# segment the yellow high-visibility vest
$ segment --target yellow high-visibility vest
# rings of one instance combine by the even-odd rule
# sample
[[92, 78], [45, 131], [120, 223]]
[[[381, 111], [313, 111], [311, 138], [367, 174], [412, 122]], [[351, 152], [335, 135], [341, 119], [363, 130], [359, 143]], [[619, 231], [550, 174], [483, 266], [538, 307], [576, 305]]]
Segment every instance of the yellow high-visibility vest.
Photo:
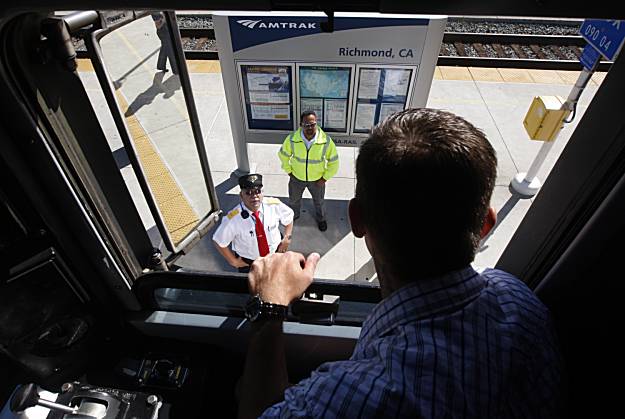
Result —
[[319, 126], [316, 141], [307, 149], [302, 137], [301, 129], [291, 133], [286, 138], [278, 154], [282, 164], [282, 168], [287, 174], [292, 174], [298, 179], [302, 181], [315, 181], [321, 178], [328, 180], [337, 173], [339, 164], [336, 146], [332, 140]]

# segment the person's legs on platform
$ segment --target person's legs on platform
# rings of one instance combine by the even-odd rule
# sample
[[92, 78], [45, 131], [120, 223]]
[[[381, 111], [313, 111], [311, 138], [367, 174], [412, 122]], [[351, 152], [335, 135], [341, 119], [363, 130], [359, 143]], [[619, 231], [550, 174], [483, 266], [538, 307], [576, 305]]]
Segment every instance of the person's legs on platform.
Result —
[[308, 182], [308, 189], [312, 196], [315, 208], [316, 218], [318, 226], [321, 231], [325, 231], [327, 228], [327, 224], [325, 216], [325, 203], [324, 199], [325, 191], [325, 184], [321, 185], [316, 182]]
[[298, 219], [300, 215], [302, 194], [306, 187], [306, 183], [299, 180], [292, 175], [290, 175], [289, 178], [288, 190], [289, 194], [289, 205], [294, 212], [294, 219]]
[[157, 67], [156, 65], [157, 70], [162, 71], [167, 71], [166, 66], [167, 54], [163, 45], [162, 43], [160, 48], [157, 60]]

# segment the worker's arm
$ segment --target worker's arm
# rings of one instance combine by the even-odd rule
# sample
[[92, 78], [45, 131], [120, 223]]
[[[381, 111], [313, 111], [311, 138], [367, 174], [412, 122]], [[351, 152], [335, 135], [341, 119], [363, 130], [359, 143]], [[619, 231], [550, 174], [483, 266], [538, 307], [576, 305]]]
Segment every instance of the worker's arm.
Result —
[[327, 162], [326, 167], [322, 179], [328, 180], [334, 176], [337, 172], [339, 167], [339, 158], [336, 146], [332, 140], [328, 138], [328, 140], [330, 143], [326, 152], [325, 158]]
[[291, 144], [289, 137], [287, 137], [278, 152], [278, 156], [281, 162], [281, 167], [287, 174], [291, 174], [292, 171], [291, 160], [292, 155]]
[[280, 203], [278, 209], [280, 221], [285, 227], [284, 237], [278, 246], [276, 252], [283, 253], [287, 251], [290, 244], [294, 224], [293, 220], [294, 216], [294, 212], [290, 207], [283, 203]]
[[[239, 409], [238, 418], [257, 418], [271, 405], [281, 400], [288, 385], [288, 377], [284, 347], [283, 324], [282, 320], [259, 320], [252, 325], [252, 334], [249, 344], [244, 373], [241, 380]], [[253, 264], [248, 279], [249, 290], [252, 295], [258, 294], [263, 301], [287, 306], [293, 301], [301, 296], [313, 280], [313, 275], [320, 256], [314, 252], [306, 259], [300, 253], [288, 252], [283, 254], [274, 254], [257, 259]]]
[[291, 242], [291, 239], [293, 227], [294, 222], [291, 222], [291, 223], [285, 226], [285, 231], [284, 236], [282, 240], [278, 246], [276, 251], [279, 253], [283, 253], [287, 251], [289, 246]]
[[227, 247], [223, 247], [219, 245], [215, 240], [214, 242], [215, 246], [219, 252], [226, 260], [230, 265], [236, 268], [249, 266], [248, 264], [239, 257], [238, 257]]

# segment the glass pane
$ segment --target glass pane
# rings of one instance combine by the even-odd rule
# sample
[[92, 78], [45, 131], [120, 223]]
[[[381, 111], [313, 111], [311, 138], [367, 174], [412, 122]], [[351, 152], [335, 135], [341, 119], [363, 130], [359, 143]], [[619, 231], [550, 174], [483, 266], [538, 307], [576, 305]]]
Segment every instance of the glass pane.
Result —
[[172, 241], [176, 246], [212, 208], [204, 179], [180, 81], [169, 29], [163, 13], [155, 12], [112, 32], [100, 40], [104, 63], [113, 82], [116, 98], [123, 114], [139, 160], [157, 206]]
[[287, 65], [241, 65], [241, 76], [242, 76], [248, 127], [254, 129], [292, 130], [293, 126], [293, 105], [291, 87], [291, 66]]
[[346, 132], [347, 128], [348, 103], [350, 87], [351, 67], [311, 66], [301, 65], [299, 69], [300, 107], [301, 112], [314, 111], [324, 131], [329, 132]]

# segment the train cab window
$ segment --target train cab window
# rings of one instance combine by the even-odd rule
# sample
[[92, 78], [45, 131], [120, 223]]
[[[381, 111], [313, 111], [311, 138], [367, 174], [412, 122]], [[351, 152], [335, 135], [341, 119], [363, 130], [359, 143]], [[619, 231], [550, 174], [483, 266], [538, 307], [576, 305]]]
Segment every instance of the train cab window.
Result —
[[[212, 239], [221, 213], [224, 217], [239, 204], [236, 154], [220, 66], [214, 55], [200, 61], [197, 47], [215, 45], [198, 33], [197, 27], [212, 27], [210, 15], [180, 16], [170, 11], [131, 12], [101, 11], [92, 25], [77, 28], [74, 34], [84, 40], [86, 51], [79, 61], [78, 72], [105, 135], [106, 141], [151, 244], [163, 255], [161, 267], [176, 273], [193, 273], [217, 284], [213, 277], [227, 278], [234, 283], [244, 284], [245, 276], [237, 273], [217, 251]], [[476, 256], [477, 266], [494, 266], [534, 200], [509, 188], [512, 180], [532, 166], [544, 143], [530, 140], [523, 124], [523, 117], [535, 96], [566, 99], [579, 77], [579, 71], [561, 70], [551, 72], [527, 69], [456, 67], [467, 54], [452, 54], [450, 47], [461, 48], [461, 43], [446, 35], [427, 100], [427, 106], [446, 109], [459, 114], [485, 131], [498, 154], [498, 175], [492, 201], [500, 216], [495, 228], [483, 241]], [[356, 239], [350, 231], [346, 208], [355, 186], [354, 164], [358, 154], [357, 148], [339, 147], [340, 170], [327, 188], [328, 232], [317, 231], [311, 199], [304, 195], [303, 215], [296, 224], [290, 249], [304, 253], [319, 252], [322, 256], [315, 281], [322, 287], [332, 282], [362, 290], [366, 294], [377, 287], [375, 268], [363, 240]], [[250, 143], [246, 145], [253, 170], [264, 175], [264, 194], [288, 202], [287, 177], [280, 168], [277, 144]], [[574, 117], [565, 123], [556, 141], [536, 173], [543, 183], [603, 80], [604, 72], [585, 79], [585, 88], [575, 107]], [[149, 299], [151, 307], [175, 309], [177, 300], [190, 312], [206, 294], [183, 291], [198, 287], [198, 282], [183, 280], [173, 274], [171, 284], [161, 278]], [[462, 24], [471, 28], [471, 19], [449, 17], [447, 31], [459, 31]], [[561, 25], [570, 33], [578, 31], [581, 20]], [[152, 271], [156, 265], [143, 262], [144, 273]], [[245, 286], [237, 286], [235, 292], [245, 292]], [[520, 47], [515, 49], [518, 56], [524, 49]]]

